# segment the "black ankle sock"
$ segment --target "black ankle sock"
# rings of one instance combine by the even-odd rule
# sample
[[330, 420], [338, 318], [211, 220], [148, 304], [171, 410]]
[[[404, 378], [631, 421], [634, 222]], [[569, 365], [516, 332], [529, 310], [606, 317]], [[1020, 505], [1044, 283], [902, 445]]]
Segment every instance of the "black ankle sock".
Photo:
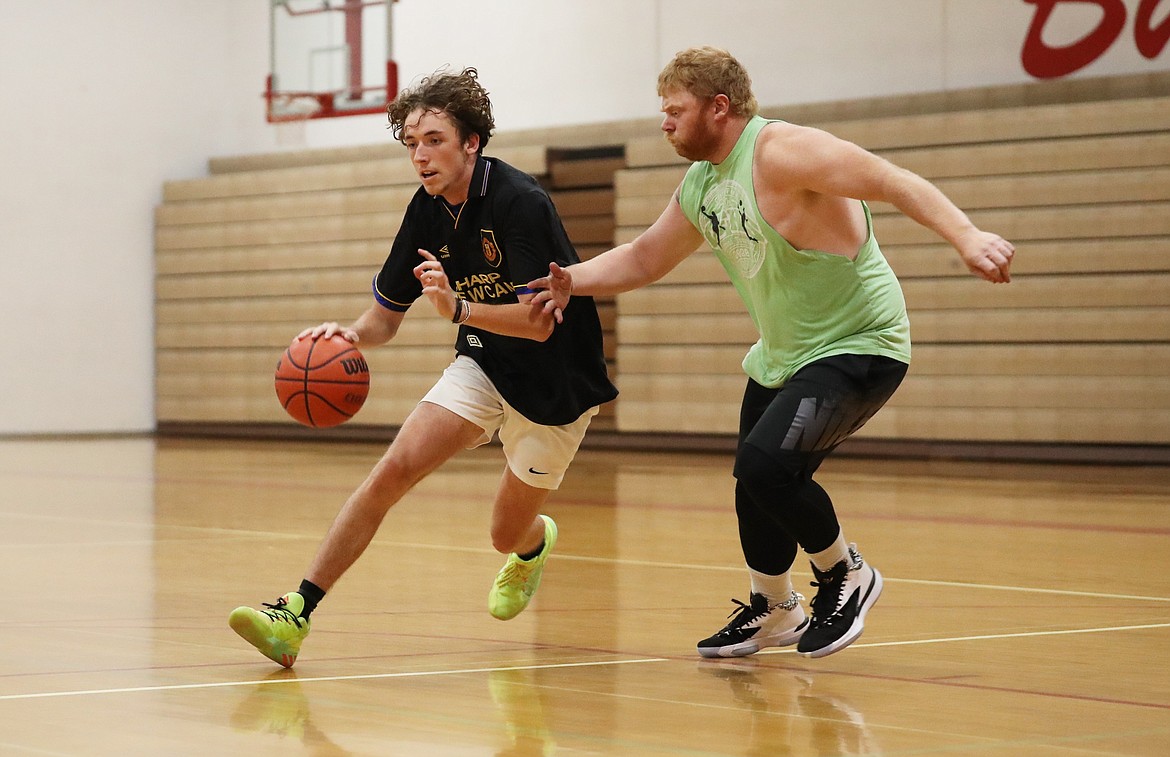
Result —
[[517, 553], [517, 557], [522, 561], [530, 561], [538, 557], [545, 547], [545, 542], [543, 539], [539, 546], [534, 551], [524, 554]]
[[304, 608], [300, 616], [307, 619], [313, 611], [324, 597], [326, 592], [311, 582], [306, 579], [299, 584], [298, 592], [304, 599]]

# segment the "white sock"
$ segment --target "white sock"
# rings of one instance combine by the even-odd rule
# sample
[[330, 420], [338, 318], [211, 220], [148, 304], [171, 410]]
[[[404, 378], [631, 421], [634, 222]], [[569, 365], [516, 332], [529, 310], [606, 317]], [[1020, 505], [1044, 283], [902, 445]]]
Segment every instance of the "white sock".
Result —
[[823, 571], [827, 571], [840, 562], [848, 559], [849, 555], [848, 549], [848, 545], [843, 536], [843, 532], [839, 532], [837, 538], [828, 548], [814, 554], [810, 552], [809, 557], [814, 566], [819, 570]]
[[749, 568], [751, 580], [751, 592], [767, 597], [769, 606], [787, 601], [791, 596], [793, 589], [790, 570], [776, 576], [761, 573]]

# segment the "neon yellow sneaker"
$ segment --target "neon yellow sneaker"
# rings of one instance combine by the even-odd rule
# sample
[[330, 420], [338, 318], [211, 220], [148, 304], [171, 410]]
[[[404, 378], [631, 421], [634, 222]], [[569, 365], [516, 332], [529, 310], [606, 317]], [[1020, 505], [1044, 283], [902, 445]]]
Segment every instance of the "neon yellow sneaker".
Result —
[[503, 567], [498, 573], [488, 599], [489, 611], [493, 617], [502, 620], [508, 620], [518, 615], [526, 608], [539, 585], [544, 565], [556, 542], [558, 532], [555, 522], [547, 516], [539, 515], [545, 523], [545, 532], [544, 545], [540, 553], [532, 560], [523, 561], [514, 553], [509, 555]]
[[270, 659], [287, 668], [291, 668], [297, 658], [301, 644], [310, 631], [310, 619], [299, 617], [304, 608], [304, 599], [298, 592], [291, 592], [279, 598], [275, 604], [262, 603], [266, 610], [258, 610], [248, 607], [238, 607], [229, 615], [229, 624], [236, 633]]

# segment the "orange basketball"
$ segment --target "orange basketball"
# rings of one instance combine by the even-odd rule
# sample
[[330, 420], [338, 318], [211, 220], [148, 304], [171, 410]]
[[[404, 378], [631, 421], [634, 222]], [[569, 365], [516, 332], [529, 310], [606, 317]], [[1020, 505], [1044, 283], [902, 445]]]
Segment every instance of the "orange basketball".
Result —
[[278, 399], [291, 417], [302, 424], [320, 428], [336, 426], [352, 418], [363, 405], [369, 391], [369, 370], [365, 359], [353, 343], [338, 335], [328, 338], [307, 338], [294, 340], [278, 361], [275, 373], [275, 386]]

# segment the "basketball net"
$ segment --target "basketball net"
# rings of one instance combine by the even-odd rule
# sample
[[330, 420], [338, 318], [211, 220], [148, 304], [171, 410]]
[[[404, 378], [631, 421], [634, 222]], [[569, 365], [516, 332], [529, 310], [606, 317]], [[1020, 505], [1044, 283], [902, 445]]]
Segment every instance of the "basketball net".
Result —
[[321, 113], [324, 108], [318, 97], [310, 95], [291, 93], [271, 93], [268, 102], [268, 122], [284, 122], [307, 121]]

